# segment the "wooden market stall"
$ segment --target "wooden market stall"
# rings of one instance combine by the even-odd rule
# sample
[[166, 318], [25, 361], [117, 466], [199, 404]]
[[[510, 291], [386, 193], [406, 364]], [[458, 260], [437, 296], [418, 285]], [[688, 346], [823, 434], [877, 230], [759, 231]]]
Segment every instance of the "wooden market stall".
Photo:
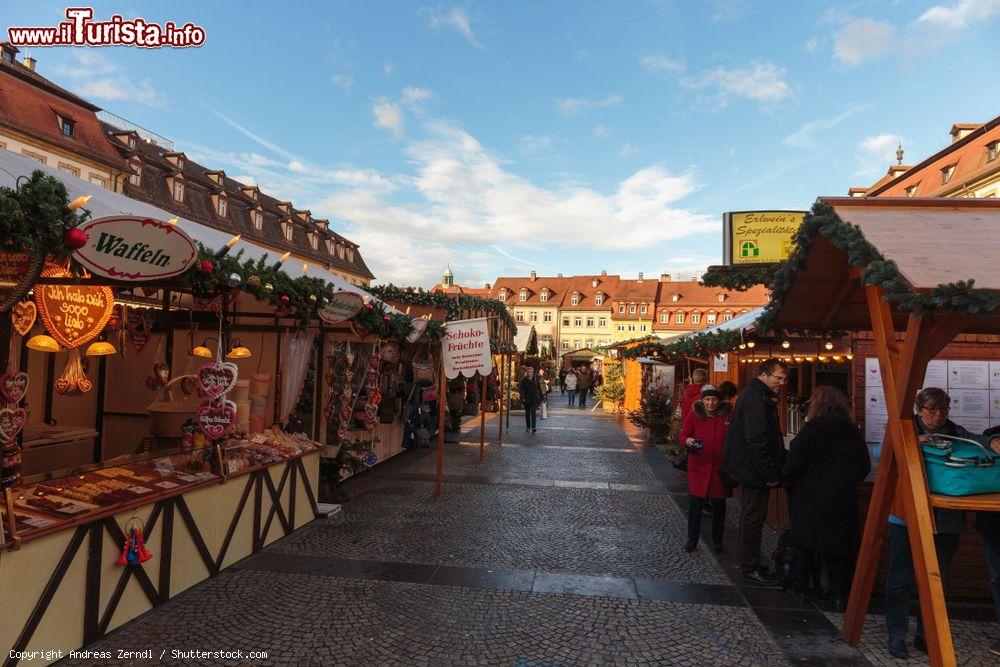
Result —
[[930, 494], [913, 420], [913, 398], [923, 385], [929, 363], [959, 334], [1000, 334], [1000, 247], [994, 241], [1000, 229], [1000, 200], [821, 198], [800, 229], [796, 251], [778, 272], [769, 312], [761, 325], [788, 329], [870, 331], [877, 353], [887, 411], [886, 443], [876, 476], [843, 631], [844, 639], [853, 645], [859, 641], [884, 540], [889, 506], [907, 522], [929, 655], [932, 665], [955, 665], [955, 658], [934, 538], [933, 508], [1000, 511], [1000, 493], [957, 497]]

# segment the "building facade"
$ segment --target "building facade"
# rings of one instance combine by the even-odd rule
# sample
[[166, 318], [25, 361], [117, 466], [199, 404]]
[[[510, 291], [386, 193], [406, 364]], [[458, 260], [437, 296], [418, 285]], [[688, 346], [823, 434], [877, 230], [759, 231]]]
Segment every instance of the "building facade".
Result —
[[128, 167], [105, 137], [97, 116], [98, 107], [58, 86], [36, 72], [36, 61], [32, 58], [17, 59], [18, 49], [6, 41], [0, 44], [0, 148], [34, 159], [106, 189], [121, 192]]
[[613, 341], [628, 340], [653, 334], [654, 315], [659, 289], [659, 281], [647, 279], [640, 272], [637, 278], [632, 280], [620, 280], [612, 301], [612, 313]]
[[570, 277], [566, 293], [560, 306], [559, 317], [559, 334], [557, 351], [559, 355], [582, 350], [592, 350], [613, 340], [612, 309], [612, 300], [619, 287], [620, 276], [602, 274]]
[[768, 290], [763, 286], [756, 286], [744, 292], [730, 291], [703, 285], [696, 281], [671, 281], [669, 276], [661, 276], [653, 331], [658, 337], [668, 338], [713, 326], [767, 304], [769, 296]]
[[982, 124], [968, 123], [954, 123], [949, 132], [952, 141], [947, 146], [915, 165], [902, 165], [902, 146], [897, 152], [897, 161], [879, 181], [867, 188], [851, 188], [848, 195], [858, 197], [911, 197], [994, 198], [1000, 196], [1000, 116]]

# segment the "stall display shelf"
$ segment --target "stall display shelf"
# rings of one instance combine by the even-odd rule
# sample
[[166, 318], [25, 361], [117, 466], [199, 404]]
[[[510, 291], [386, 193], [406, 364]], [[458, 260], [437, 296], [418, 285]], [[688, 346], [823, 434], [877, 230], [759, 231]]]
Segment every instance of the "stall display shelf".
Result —
[[981, 511], [1000, 511], [1000, 493], [981, 494], [966, 496], [952, 496], [931, 493], [930, 498], [931, 506], [947, 509]]

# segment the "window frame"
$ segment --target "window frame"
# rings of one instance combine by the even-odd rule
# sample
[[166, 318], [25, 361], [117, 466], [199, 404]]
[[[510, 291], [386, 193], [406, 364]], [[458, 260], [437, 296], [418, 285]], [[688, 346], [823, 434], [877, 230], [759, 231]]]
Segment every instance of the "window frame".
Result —
[[681, 312], [676, 312], [674, 318], [674, 324], [685, 324], [685, 313]]

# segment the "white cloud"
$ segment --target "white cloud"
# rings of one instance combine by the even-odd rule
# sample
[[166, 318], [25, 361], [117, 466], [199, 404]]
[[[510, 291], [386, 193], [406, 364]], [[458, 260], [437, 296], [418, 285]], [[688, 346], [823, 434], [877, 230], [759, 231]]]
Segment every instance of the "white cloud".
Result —
[[819, 36], [814, 36], [808, 40], [803, 47], [805, 51], [811, 54], [817, 53], [822, 46], [823, 41]]
[[855, 104], [836, 116], [828, 118], [821, 118], [810, 121], [805, 124], [795, 132], [783, 138], [782, 143], [789, 146], [800, 148], [817, 148], [821, 143], [818, 135], [839, 125], [848, 118], [867, 109], [867, 105]]
[[470, 43], [478, 48], [486, 47], [478, 40], [472, 28], [468, 14], [465, 9], [458, 7], [447, 9], [440, 7], [424, 7], [418, 10], [418, 14], [423, 16], [428, 26], [433, 29], [453, 29], [467, 39]]
[[932, 27], [938, 27], [954, 29], [963, 29], [989, 20], [1000, 14], [1000, 0], [959, 0], [949, 5], [936, 5], [927, 10], [919, 17], [917, 21]]
[[339, 74], [332, 74], [330, 80], [333, 85], [346, 90], [352, 89], [355, 83], [353, 76], [341, 73]]
[[867, 137], [857, 145], [856, 157], [858, 162], [858, 168], [854, 175], [863, 178], [876, 179], [885, 173], [888, 166], [895, 163], [895, 154], [898, 147], [904, 139], [900, 136], [889, 132]]
[[685, 79], [684, 83], [687, 87], [698, 90], [706, 90], [710, 92], [715, 103], [725, 106], [734, 98], [743, 98], [762, 103], [772, 103], [779, 102], [791, 94], [791, 88], [786, 80], [787, 70], [770, 62], [762, 61], [755, 61], [744, 67], [731, 68], [722, 66]]
[[610, 136], [610, 132], [606, 125], [601, 123], [597, 123], [593, 128], [592, 132], [595, 137], [600, 138], [606, 138]]
[[657, 71], [680, 72], [684, 70], [685, 66], [683, 62], [675, 60], [659, 54], [651, 54], [640, 59], [640, 65], [648, 71]]
[[550, 135], [534, 135], [526, 134], [518, 138], [518, 152], [524, 155], [532, 156], [548, 150], [552, 143]]
[[67, 87], [84, 99], [133, 102], [150, 106], [165, 106], [166, 98], [164, 93], [156, 89], [148, 78], [138, 80], [128, 74], [126, 69], [116, 64], [103, 52], [93, 49], [73, 49], [70, 54], [71, 62], [54, 65], [53, 72], [69, 80], [71, 84]]
[[405, 87], [401, 92], [403, 102], [409, 106], [414, 106], [431, 98], [434, 96], [434, 92], [428, 88], [414, 87]]
[[623, 159], [635, 154], [638, 153], [638, 149], [630, 143], [628, 141], [622, 145], [617, 154], [619, 158]]
[[712, 20], [716, 22], [733, 22], [741, 18], [746, 13], [747, 8], [745, 0], [711, 0], [712, 14]]
[[396, 65], [392, 59], [387, 58], [383, 62], [383, 66], [382, 64], [383, 71], [386, 76], [391, 76], [395, 73], [396, 69]]
[[377, 127], [388, 130], [397, 138], [402, 136], [404, 132], [404, 122], [402, 109], [399, 104], [384, 97], [379, 97], [373, 104], [372, 111], [375, 118], [374, 125]]
[[568, 117], [572, 117], [588, 111], [600, 108], [605, 108], [617, 106], [623, 102], [623, 98], [617, 94], [609, 94], [603, 98], [596, 100], [592, 100], [573, 98], [565, 98], [556, 101], [556, 108], [559, 113]]
[[834, 36], [834, 56], [841, 63], [850, 66], [856, 66], [867, 60], [877, 58], [887, 53], [893, 48], [896, 31], [895, 27], [888, 21], [877, 21], [872, 19], [849, 17]]

